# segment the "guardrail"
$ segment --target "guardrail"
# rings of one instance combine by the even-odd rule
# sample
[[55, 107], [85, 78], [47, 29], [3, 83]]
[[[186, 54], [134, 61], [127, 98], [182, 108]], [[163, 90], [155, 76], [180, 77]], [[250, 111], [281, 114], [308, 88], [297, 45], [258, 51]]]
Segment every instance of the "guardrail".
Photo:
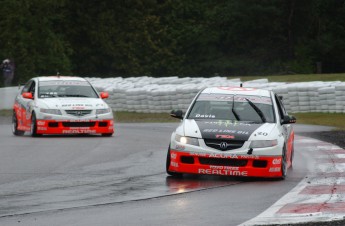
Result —
[[[114, 111], [126, 111], [150, 113], [154, 113], [169, 112], [173, 109], [180, 109], [185, 111], [198, 91], [204, 88], [214, 86], [235, 86], [239, 87], [241, 83], [240, 79], [232, 79], [230, 80], [225, 77], [214, 77], [208, 78], [196, 77], [190, 78], [168, 77], [156, 78], [144, 76], [140, 77], [123, 78], [121, 77], [107, 78], [98, 78], [92, 77], [86, 78], [100, 91], [105, 91], [109, 92], [110, 96], [106, 101]], [[316, 112], [345, 113], [345, 82], [336, 81], [330, 82], [319, 82], [321, 81], [294, 83], [270, 82], [266, 79], [259, 79], [246, 82], [243, 82], [243, 87], [248, 87], [268, 89], [273, 90], [278, 94], [282, 96], [286, 108], [288, 112]], [[18, 91], [18, 87], [8, 87], [0, 89], [1, 100], [0, 103], [0, 109], [11, 109], [15, 96]]]

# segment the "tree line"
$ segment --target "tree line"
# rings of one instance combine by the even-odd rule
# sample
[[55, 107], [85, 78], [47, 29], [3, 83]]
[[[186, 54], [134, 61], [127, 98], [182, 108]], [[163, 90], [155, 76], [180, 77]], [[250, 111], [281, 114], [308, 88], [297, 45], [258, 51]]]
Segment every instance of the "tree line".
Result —
[[31, 77], [41, 75], [53, 75], [57, 73], [69, 75], [108, 77], [113, 76], [215, 76], [305, 73], [332, 73], [345, 72], [345, 0], [104, 0], [100, 1], [88, 0], [79, 1], [59, 0], [1, 0], [0, 15], [0, 57], [13, 59], [16, 66], [16, 81], [24, 81]]

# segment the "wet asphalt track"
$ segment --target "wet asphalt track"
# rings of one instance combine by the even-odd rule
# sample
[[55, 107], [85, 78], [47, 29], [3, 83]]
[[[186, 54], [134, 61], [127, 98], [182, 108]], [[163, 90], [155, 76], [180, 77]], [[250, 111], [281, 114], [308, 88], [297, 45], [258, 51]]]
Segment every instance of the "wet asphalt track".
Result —
[[[285, 181], [234, 178], [211, 176], [186, 176], [182, 179], [175, 179], [167, 176], [165, 172], [165, 159], [171, 133], [177, 124], [162, 124], [158, 123], [142, 124], [118, 124], [115, 136], [108, 138], [93, 136], [46, 136], [39, 138], [33, 138], [28, 136], [16, 137], [11, 134], [11, 125], [4, 121], [0, 126], [0, 225], [150, 225], [238, 225], [258, 215], [294, 187], [308, 172], [308, 162], [312, 163], [312, 157], [305, 154], [301, 148], [295, 147], [295, 157], [293, 170], [289, 170], [288, 177]], [[330, 129], [327, 127], [303, 126], [295, 125], [296, 133]]]

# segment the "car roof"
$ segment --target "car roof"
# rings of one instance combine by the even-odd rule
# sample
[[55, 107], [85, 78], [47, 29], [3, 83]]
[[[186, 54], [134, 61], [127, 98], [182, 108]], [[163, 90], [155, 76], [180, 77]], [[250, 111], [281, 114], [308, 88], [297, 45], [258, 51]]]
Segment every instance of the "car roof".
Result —
[[210, 88], [206, 88], [200, 93], [207, 94], [218, 94], [237, 95], [243, 95], [258, 96], [269, 97], [271, 96], [271, 92], [270, 90], [258, 89], [254, 88], [238, 87], [208, 87]]
[[88, 81], [85, 79], [80, 77], [72, 76], [40, 76], [42, 77], [37, 77], [35, 78], [39, 81], [54, 81], [58, 80], [69, 81]]

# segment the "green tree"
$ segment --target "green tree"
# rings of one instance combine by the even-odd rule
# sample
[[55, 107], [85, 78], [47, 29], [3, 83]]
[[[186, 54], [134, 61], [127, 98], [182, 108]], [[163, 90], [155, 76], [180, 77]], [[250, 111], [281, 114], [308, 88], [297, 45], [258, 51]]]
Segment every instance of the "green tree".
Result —
[[14, 59], [16, 66], [15, 77], [17, 81], [23, 82], [31, 77], [39, 75], [50, 75], [55, 74], [57, 70], [68, 73], [70, 69], [70, 63], [69, 56], [72, 50], [64, 38], [64, 34], [62, 29], [64, 21], [64, 10], [65, 0], [3, 0], [0, 9], [0, 26], [2, 29], [0, 35], [0, 53], [3, 58], [8, 57]]

